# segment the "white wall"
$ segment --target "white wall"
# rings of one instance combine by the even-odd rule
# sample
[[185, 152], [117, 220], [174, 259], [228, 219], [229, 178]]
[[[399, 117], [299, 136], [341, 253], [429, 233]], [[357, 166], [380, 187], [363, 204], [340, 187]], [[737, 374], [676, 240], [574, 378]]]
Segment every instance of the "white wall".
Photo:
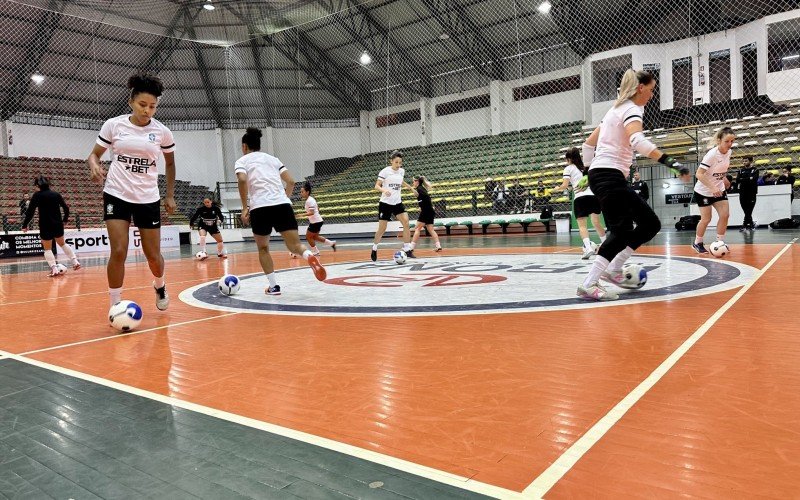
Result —
[[429, 123], [431, 128], [433, 143], [450, 141], [489, 135], [491, 131], [491, 111], [489, 107], [441, 116], [436, 115], [436, 106], [443, 103], [482, 95], [490, 93], [488, 87], [484, 87], [449, 95], [436, 97], [431, 100]]
[[[206, 186], [213, 190], [217, 181], [219, 181], [223, 166], [219, 152], [217, 130], [204, 130], [200, 131], [173, 131], [176, 147], [175, 153], [176, 173], [176, 179], [190, 181], [192, 184]], [[164, 173], [163, 166], [159, 166], [159, 172]]]
[[13, 123], [13, 148], [16, 156], [43, 157], [78, 159], [87, 159], [95, 143], [99, 130], [84, 130]]
[[419, 102], [418, 102], [394, 107], [370, 111], [369, 115], [370, 147], [370, 152], [376, 152], [408, 147], [418, 146], [422, 144], [424, 139], [422, 127], [420, 121], [406, 123], [378, 128], [376, 125], [376, 117], [388, 114], [420, 108]]
[[800, 99], [800, 69], [794, 69], [790, 70], [770, 73], [766, 74], [766, 86], [768, 96], [774, 101], [782, 101], [796, 99]]
[[583, 120], [583, 89], [548, 95], [514, 102], [513, 95], [513, 88], [572, 76], [581, 73], [581, 67], [577, 66], [520, 79], [500, 82], [500, 100], [498, 108], [502, 130], [492, 132], [501, 133], [540, 127], [560, 123]]
[[338, 157], [352, 157], [361, 154], [360, 129], [356, 127], [344, 127], [342, 128], [313, 128], [293, 129], [273, 128], [274, 155], [281, 159], [284, 164], [290, 169], [295, 179], [301, 179], [314, 174], [314, 161]]

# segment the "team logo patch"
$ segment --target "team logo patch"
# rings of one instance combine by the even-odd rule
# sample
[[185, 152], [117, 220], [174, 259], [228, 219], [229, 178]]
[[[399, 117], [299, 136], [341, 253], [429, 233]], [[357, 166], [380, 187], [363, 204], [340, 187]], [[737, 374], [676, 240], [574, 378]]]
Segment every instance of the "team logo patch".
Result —
[[149, 141], [152, 143], [154, 143], [156, 138], [156, 135], [153, 133], [149, 133], [148, 136]]
[[279, 298], [263, 294], [268, 282], [262, 273], [241, 277], [241, 291], [234, 296], [221, 296], [216, 281], [189, 288], [180, 294], [180, 299], [189, 304], [210, 309], [270, 314], [369, 316], [476, 314], [599, 307], [682, 298], [727, 290], [744, 285], [754, 276], [756, 269], [736, 262], [695, 258], [635, 255], [629, 262], [642, 265], [648, 272], [648, 284], [641, 290], [614, 289], [622, 296], [619, 301], [600, 303], [587, 301], [576, 297], [576, 288], [584, 279], [593, 263], [569, 254], [520, 254], [440, 257], [428, 259], [410, 259], [400, 266], [393, 261], [344, 263], [325, 266], [329, 277], [322, 283], [314, 281], [310, 269], [302, 264], [298, 267], [277, 271], [277, 278], [283, 293]]
[[106, 214], [108, 214], [110, 215], [114, 213], [114, 206], [112, 203], [108, 203], [106, 206]]

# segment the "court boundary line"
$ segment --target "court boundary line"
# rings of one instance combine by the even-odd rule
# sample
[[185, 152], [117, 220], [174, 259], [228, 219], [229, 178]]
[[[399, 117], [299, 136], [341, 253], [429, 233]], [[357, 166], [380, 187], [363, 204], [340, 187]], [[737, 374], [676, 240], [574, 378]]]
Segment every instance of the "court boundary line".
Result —
[[121, 338], [155, 331], [172, 327], [177, 327], [209, 320], [240, 314], [242, 312], [230, 312], [224, 314], [191, 320], [154, 327], [142, 330], [136, 330], [124, 333], [117, 333], [112, 335], [65, 344], [28, 351], [23, 352], [17, 355], [24, 356], [64, 348], [87, 344], [101, 341]]
[[316, 435], [224, 411], [149, 391], [67, 368], [8, 352], [0, 351], [0, 359], [10, 359], [128, 393], [247, 427], [256, 429], [343, 454], [352, 457], [381, 465], [433, 481], [468, 491], [496, 498], [511, 499], [522, 498], [521, 493], [402, 459]]
[[757, 283], [760, 279], [792, 246], [799, 238], [794, 238], [781, 249], [764, 267], [757, 271], [754, 277], [716, 311], [641, 382], [591, 427], [523, 490], [522, 495], [526, 498], [540, 498], [556, 485], [589, 450], [620, 420], [626, 415], [628, 411], [678, 363], [681, 359], [739, 299]]

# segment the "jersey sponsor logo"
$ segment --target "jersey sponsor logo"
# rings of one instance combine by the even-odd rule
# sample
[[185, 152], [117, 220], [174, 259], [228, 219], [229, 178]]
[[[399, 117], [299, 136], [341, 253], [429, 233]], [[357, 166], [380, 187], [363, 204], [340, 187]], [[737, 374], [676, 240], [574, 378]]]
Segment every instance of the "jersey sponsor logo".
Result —
[[610, 303], [598, 303], [579, 299], [576, 295], [577, 286], [584, 280], [593, 263], [581, 260], [577, 254], [516, 254], [512, 255], [478, 255], [443, 257], [429, 260], [415, 259], [400, 265], [391, 260], [377, 262], [332, 264], [327, 266], [328, 277], [325, 283], [314, 283], [313, 300], [309, 300], [309, 270], [304, 266], [276, 271], [278, 282], [285, 292], [278, 301], [263, 294], [268, 282], [262, 272], [242, 277], [242, 288], [238, 295], [230, 297], [220, 295], [215, 281], [187, 289], [180, 296], [181, 300], [196, 306], [210, 309], [268, 314], [308, 314], [354, 316], [373, 316], [471, 314], [586, 308], [642, 302], [668, 300], [733, 289], [747, 283], [757, 271], [751, 267], [730, 261], [651, 255], [635, 255], [629, 262], [642, 265], [649, 273], [647, 285], [641, 290], [614, 290], [621, 293], [621, 300]]
[[145, 158], [134, 157], [118, 154], [116, 157], [117, 161], [124, 166], [125, 170], [134, 173], [142, 173], [147, 174], [150, 168], [156, 166], [156, 161]]
[[149, 142], [154, 143], [155, 143], [156, 136], [157, 135], [153, 133], [149, 133], [148, 136], [148, 138]]

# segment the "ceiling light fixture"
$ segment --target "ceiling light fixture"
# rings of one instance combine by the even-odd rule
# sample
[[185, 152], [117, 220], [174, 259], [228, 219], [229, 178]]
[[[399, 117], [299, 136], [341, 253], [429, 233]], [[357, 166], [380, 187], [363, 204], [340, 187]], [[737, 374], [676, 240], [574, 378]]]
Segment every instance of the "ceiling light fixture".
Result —
[[211, 0], [206, 0], [206, 2], [203, 6], [203, 8], [210, 11], [215, 10], [215, 6], [211, 3]]
[[782, 57], [782, 60], [786, 61], [800, 58], [800, 54], [796, 54], [794, 55], [793, 55]]
[[31, 79], [36, 85], [40, 85], [44, 82], [45, 78], [44, 76], [38, 73], [35, 73], [31, 75]]
[[551, 11], [552, 5], [549, 0], [544, 0], [538, 7], [537, 9], [541, 14], [546, 15]]
[[304, 87], [307, 88], [313, 88], [314, 86], [313, 82], [310, 77], [308, 78], [307, 78], [304, 84]]
[[439, 39], [442, 40], [446, 40], [450, 38], [449, 34], [445, 33], [441, 33], [439, 36]]
[[362, 52], [362, 53], [359, 60], [362, 65], [368, 65], [372, 62], [372, 58], [369, 53], [366, 50]]

